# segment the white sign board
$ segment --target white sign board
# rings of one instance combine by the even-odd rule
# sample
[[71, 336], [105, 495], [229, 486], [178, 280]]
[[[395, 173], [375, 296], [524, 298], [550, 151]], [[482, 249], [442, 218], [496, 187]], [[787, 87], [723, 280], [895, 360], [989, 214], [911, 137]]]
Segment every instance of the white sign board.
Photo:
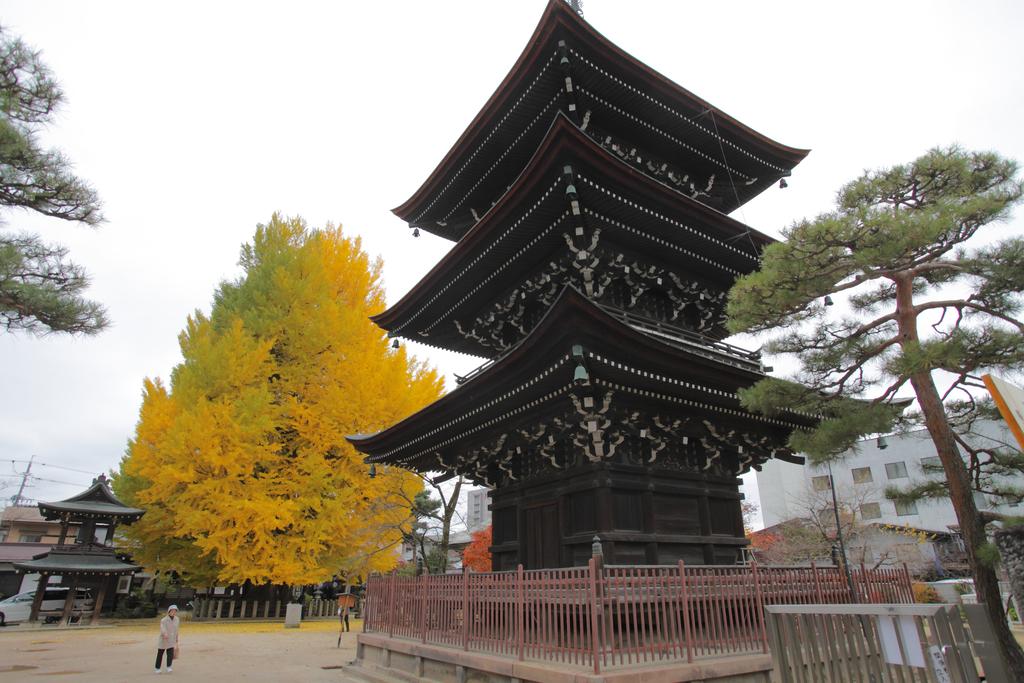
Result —
[[932, 670], [936, 677], [937, 683], [952, 683], [952, 679], [947, 666], [945, 658], [940, 648], [936, 645], [929, 646], [929, 654], [931, 658]]
[[877, 616], [878, 633], [882, 649], [883, 658], [886, 663], [897, 665], [905, 665], [924, 668], [926, 665], [919, 632], [913, 616], [904, 615], [895, 617], [883, 616]]
[[1000, 378], [990, 375], [983, 375], [983, 380], [999, 410], [1023, 450], [1024, 448], [1024, 390]]

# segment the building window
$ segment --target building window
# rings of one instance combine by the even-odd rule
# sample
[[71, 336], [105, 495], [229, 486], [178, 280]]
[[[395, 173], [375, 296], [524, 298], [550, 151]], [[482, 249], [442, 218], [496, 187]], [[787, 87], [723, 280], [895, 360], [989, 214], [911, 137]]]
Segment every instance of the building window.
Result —
[[863, 520], [872, 520], [882, 518], [880, 504], [876, 502], [871, 503], [865, 503], [860, 506], [861, 513]]
[[943, 470], [940, 458], [937, 456], [933, 456], [929, 457], [921, 458], [920, 462], [922, 470], [925, 474], [942, 474], [944, 470]]
[[915, 501], [895, 501], [895, 508], [898, 516], [904, 516], [913, 515], [918, 513], [918, 509]]
[[853, 468], [851, 471], [854, 483], [859, 484], [870, 483], [874, 481], [870, 467], [862, 467], [860, 468]]
[[42, 543], [42, 534], [28, 534], [22, 533], [20, 536], [20, 543]]
[[888, 479], [893, 479], [908, 478], [908, 474], [905, 462], [899, 461], [885, 464], [885, 467]]
[[812, 486], [815, 491], [827, 491], [831, 489], [831, 478], [828, 476], [816, 476], [812, 478]]

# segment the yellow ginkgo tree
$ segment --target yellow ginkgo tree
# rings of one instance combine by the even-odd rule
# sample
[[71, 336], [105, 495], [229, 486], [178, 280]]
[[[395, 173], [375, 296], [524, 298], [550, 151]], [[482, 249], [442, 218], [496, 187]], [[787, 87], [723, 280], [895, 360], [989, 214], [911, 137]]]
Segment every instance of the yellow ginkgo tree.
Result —
[[258, 226], [253, 242], [241, 248], [242, 277], [218, 287], [209, 316], [196, 311], [179, 337], [184, 360], [172, 371], [169, 388], [158, 380], [145, 380], [139, 422], [115, 481], [116, 490], [128, 502], [148, 510], [142, 520], [126, 530], [137, 560], [151, 570], [177, 570], [197, 585], [233, 582], [300, 584], [322, 581], [340, 571], [353, 575], [391, 568], [397, 555], [388, 550], [402, 538], [399, 528], [410, 514], [408, 502], [423, 485], [416, 475], [394, 468], [378, 468], [374, 478], [344, 435], [377, 431], [439, 397], [443, 384], [436, 372], [390, 346], [368, 317], [384, 309], [380, 260], [370, 260], [357, 239], [345, 238], [339, 228], [309, 229], [301, 219], [274, 215], [268, 224]]

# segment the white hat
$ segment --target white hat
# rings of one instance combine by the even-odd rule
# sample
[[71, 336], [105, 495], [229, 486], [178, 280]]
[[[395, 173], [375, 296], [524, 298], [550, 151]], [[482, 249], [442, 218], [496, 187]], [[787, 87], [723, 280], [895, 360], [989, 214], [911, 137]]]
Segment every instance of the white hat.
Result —
[[172, 610], [178, 611], [178, 607], [177, 606], [172, 604], [168, 608], [168, 613]]

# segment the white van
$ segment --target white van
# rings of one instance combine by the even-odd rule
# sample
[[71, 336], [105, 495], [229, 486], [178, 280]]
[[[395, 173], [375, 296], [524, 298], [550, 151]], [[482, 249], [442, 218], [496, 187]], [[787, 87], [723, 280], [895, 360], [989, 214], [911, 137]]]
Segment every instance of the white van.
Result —
[[[35, 595], [34, 591], [20, 593], [0, 601], [0, 626], [27, 621], [30, 615], [32, 606]], [[69, 589], [65, 587], [50, 586], [46, 588], [40, 610], [40, 615], [47, 624], [59, 620]], [[77, 589], [72, 611], [77, 617], [84, 613], [91, 613], [94, 603], [87, 589]]]

